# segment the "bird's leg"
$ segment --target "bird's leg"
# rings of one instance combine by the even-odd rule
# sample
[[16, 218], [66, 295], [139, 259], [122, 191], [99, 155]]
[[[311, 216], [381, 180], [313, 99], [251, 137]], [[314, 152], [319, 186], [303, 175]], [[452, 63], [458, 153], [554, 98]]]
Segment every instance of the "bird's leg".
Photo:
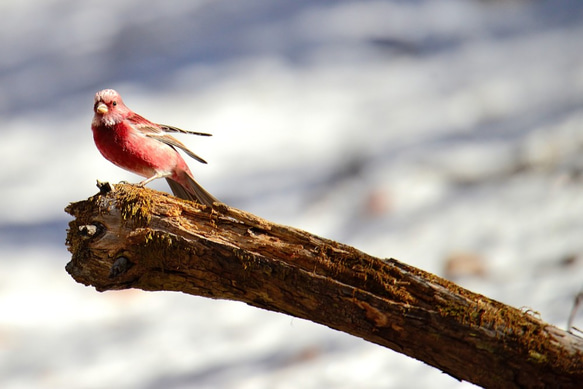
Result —
[[569, 316], [567, 327], [567, 331], [570, 332], [572, 331], [570, 330], [576, 327], [573, 327], [573, 323], [575, 316], [576, 312], [579, 307], [583, 302], [583, 290], [576, 295], [573, 307]]
[[172, 175], [171, 173], [157, 172], [156, 174], [138, 183], [138, 185], [143, 187], [144, 186], [155, 179], [168, 177]]

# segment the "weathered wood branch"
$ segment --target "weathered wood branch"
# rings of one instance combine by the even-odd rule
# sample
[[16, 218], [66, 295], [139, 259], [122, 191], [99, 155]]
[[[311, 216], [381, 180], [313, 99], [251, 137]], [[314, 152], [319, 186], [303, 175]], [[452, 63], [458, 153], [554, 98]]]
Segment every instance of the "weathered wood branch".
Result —
[[66, 210], [76, 218], [70, 222], [67, 243], [73, 259], [65, 267], [75, 280], [101, 291], [130, 288], [179, 291], [207, 297], [242, 301], [250, 305], [307, 319], [362, 338], [423, 361], [461, 380], [466, 380], [485, 387], [546, 387], [583, 388], [583, 339], [545, 323], [529, 313], [505, 305], [462, 288], [446, 280], [392, 259], [381, 260], [345, 245], [315, 236], [304, 231], [272, 223], [242, 211], [217, 203], [211, 208], [188, 202], [149, 189], [120, 184], [112, 191], [104, 191], [86, 200], [69, 205]]

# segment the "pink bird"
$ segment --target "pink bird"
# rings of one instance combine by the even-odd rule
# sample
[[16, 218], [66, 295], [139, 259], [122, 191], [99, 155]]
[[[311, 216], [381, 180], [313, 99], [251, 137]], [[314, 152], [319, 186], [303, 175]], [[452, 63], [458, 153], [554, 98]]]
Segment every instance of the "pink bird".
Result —
[[205, 205], [211, 205], [218, 200], [204, 189], [195, 181], [191, 172], [185, 161], [178, 152], [177, 148], [198, 161], [207, 164], [204, 160], [192, 152], [182, 143], [166, 133], [180, 133], [207, 136], [211, 134], [183, 130], [172, 126], [153, 123], [129, 109], [115, 90], [106, 89], [96, 93], [94, 105], [94, 115], [91, 126], [95, 143], [102, 155], [111, 162], [120, 167], [146, 178], [138, 184], [142, 186], [158, 178], [165, 178], [175, 196], [184, 199], [195, 201]]

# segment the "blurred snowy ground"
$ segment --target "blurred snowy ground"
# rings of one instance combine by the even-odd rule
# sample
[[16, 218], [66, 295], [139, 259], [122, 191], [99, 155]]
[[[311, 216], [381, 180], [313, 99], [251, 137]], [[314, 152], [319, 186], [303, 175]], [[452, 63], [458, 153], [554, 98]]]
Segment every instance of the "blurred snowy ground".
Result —
[[[392, 257], [447, 277], [468, 288], [517, 307], [530, 307], [551, 323], [564, 328], [573, 297], [583, 285], [583, 2], [576, 0], [540, 1], [265, 1], [118, 1], [114, 3], [66, 1], [10, 1], [0, 3], [0, 162], [0, 343], [0, 379], [2, 388], [436, 388], [471, 387], [407, 357], [319, 325], [231, 302], [208, 300], [174, 293], [112, 292], [101, 294], [75, 283], [63, 270], [70, 257], [64, 246], [67, 202], [85, 199], [96, 192], [95, 180], [140, 180], [103, 160], [94, 146], [89, 128], [95, 91], [107, 87], [118, 89], [130, 107], [152, 120], [185, 128], [212, 132], [215, 137], [181, 139], [210, 162], [208, 167], [190, 163], [198, 180], [221, 200], [266, 218], [349, 244], [378, 257]], [[162, 182], [151, 186], [168, 191]], [[574, 325], [583, 326], [581, 313]]]

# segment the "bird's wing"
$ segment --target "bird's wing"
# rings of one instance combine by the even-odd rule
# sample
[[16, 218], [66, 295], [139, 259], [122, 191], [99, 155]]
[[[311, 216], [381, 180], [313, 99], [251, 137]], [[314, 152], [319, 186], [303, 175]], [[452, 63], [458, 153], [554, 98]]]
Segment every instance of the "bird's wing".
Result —
[[161, 124], [159, 124], [160, 128], [165, 132], [174, 132], [179, 133], [196, 135], [203, 136], [212, 136], [212, 134], [208, 133], [185, 130], [172, 126]]
[[151, 122], [138, 114], [132, 113], [132, 115], [127, 118], [125, 122], [137, 130], [145, 135], [154, 134], [163, 134], [164, 132], [161, 127], [161, 126]]
[[157, 124], [153, 123], [141, 116], [133, 112], [130, 117], [127, 118], [128, 122], [132, 124], [135, 128], [140, 130], [145, 133], [161, 133], [165, 132], [189, 134], [203, 136], [213, 136], [209, 133], [185, 130], [173, 126], [162, 124]]
[[180, 141], [169, 135], [165, 134], [167, 132], [175, 132], [208, 136], [211, 134], [193, 132], [182, 130], [175, 127], [164, 125], [155, 124], [137, 114], [133, 113], [133, 115], [127, 119], [128, 123], [145, 136], [155, 139], [172, 147], [177, 147], [184, 151], [187, 155], [200, 162], [206, 164], [206, 161], [191, 151]]
[[164, 134], [152, 133], [147, 133], [146, 136], [157, 140], [168, 145], [173, 147], [177, 147], [184, 151], [187, 155], [200, 162], [206, 164], [207, 162], [203, 159], [188, 149], [184, 144], [173, 137], [169, 135]]

